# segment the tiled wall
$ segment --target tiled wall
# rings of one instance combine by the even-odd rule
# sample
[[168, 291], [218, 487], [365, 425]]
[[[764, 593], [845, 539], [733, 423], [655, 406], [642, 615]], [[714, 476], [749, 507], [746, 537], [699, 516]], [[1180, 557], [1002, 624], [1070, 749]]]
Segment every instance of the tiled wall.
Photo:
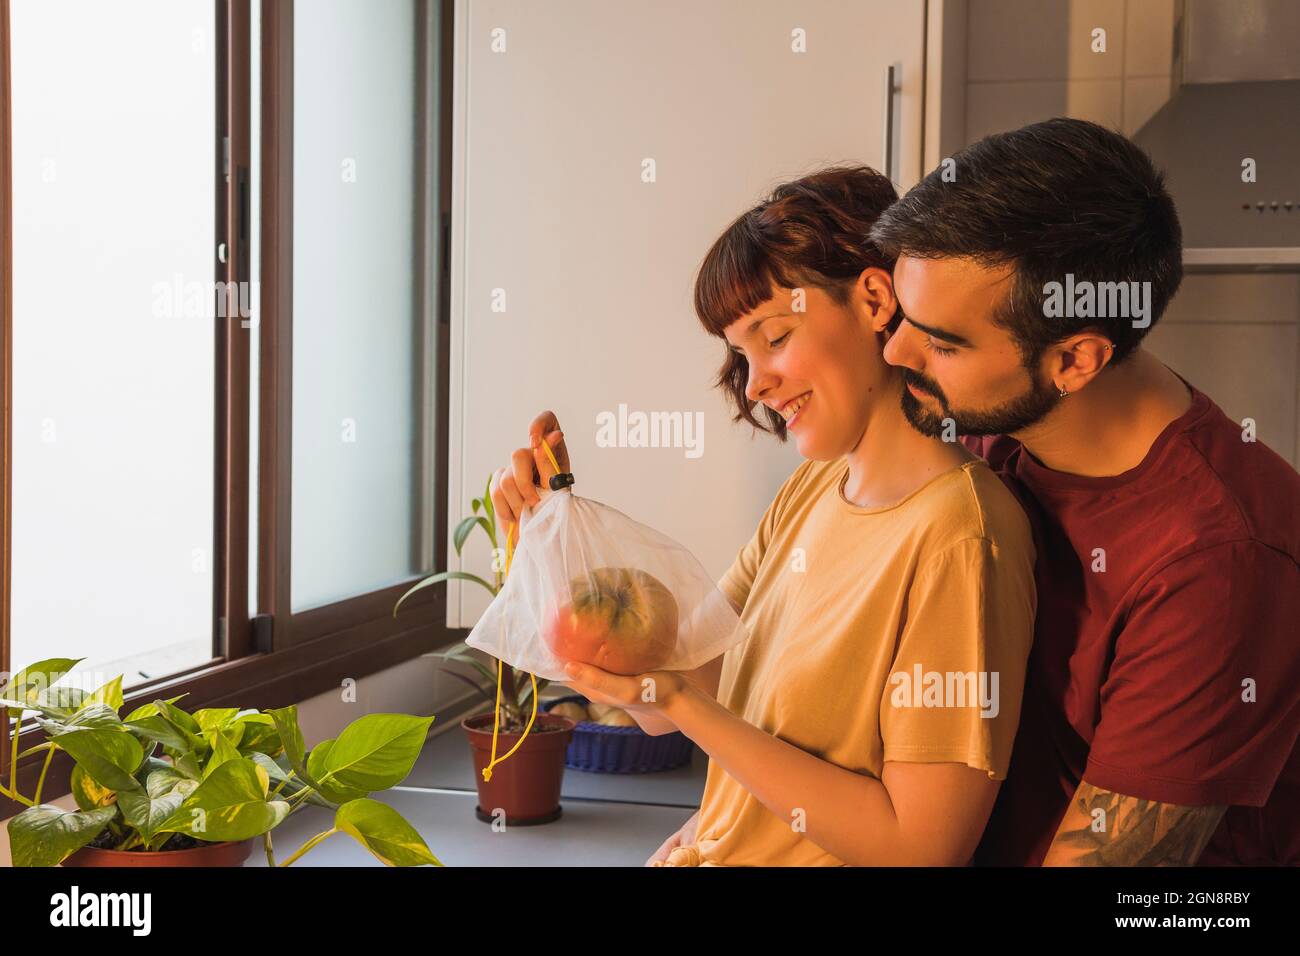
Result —
[[[966, 63], [965, 101], [948, 99], [965, 117], [964, 144], [986, 135], [1059, 115], [1089, 119], [1131, 135], [1170, 99], [1174, 66], [1174, 24], [1182, 5], [1176, 0], [966, 0], [965, 43], [957, 55], [944, 54], [947, 65]], [[1256, 274], [1188, 275], [1167, 313], [1147, 339], [1148, 349], [1212, 397], [1233, 420], [1255, 419], [1258, 437], [1293, 464], [1300, 467], [1300, 276]], [[1099, 27], [1106, 31], [1106, 53], [1092, 53], [1092, 30]]]
[[[968, 143], [989, 134], [1059, 114], [1083, 118], [1132, 134], [1169, 99], [1172, 83], [1175, 0], [968, 0], [966, 136]], [[1105, 52], [1093, 52], [1093, 29], [1105, 30]]]
[[1151, 352], [1211, 397], [1236, 422], [1248, 418], [1255, 420], [1258, 439], [1300, 468], [1300, 274], [1187, 275], [1169, 309], [1144, 342]]

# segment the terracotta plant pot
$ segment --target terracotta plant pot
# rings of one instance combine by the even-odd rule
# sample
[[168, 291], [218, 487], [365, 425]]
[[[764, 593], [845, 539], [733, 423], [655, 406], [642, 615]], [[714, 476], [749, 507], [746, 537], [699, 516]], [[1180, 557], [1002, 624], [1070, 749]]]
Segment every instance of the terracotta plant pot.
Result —
[[[498, 809], [504, 810], [506, 825], [511, 826], [543, 824], [558, 819], [563, 811], [559, 801], [566, 754], [576, 723], [569, 718], [539, 712], [533, 727], [520, 747], [509, 758], [493, 766], [491, 781], [483, 781], [482, 771], [491, 761], [494, 717], [490, 712], [463, 719], [461, 725], [470, 741], [479, 800], [475, 815], [484, 822], [494, 822], [493, 812]], [[500, 732], [497, 737], [497, 756], [501, 757], [512, 749], [522, 734]], [[543, 727], [556, 729], [539, 732]]]
[[83, 847], [69, 855], [62, 863], [64, 867], [240, 867], [252, 852], [253, 839], [236, 842], [214, 843], [188, 849], [150, 852]]

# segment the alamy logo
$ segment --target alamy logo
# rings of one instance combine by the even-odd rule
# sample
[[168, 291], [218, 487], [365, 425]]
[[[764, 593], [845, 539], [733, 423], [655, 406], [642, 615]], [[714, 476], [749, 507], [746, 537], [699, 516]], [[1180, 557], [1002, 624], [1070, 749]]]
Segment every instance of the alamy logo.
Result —
[[147, 892], [125, 893], [81, 893], [77, 885], [72, 885], [69, 893], [56, 893], [51, 898], [50, 926], [59, 927], [132, 927], [134, 936], [148, 936], [151, 930], [151, 894]]
[[626, 404], [620, 402], [617, 413], [604, 410], [596, 415], [596, 443], [598, 447], [636, 448], [641, 447], [669, 447], [686, 449], [685, 458], [699, 458], [703, 453], [704, 412], [629, 412]]
[[1128, 281], [1095, 283], [1085, 280], [1076, 283], [1072, 273], [1067, 273], [1064, 283], [1052, 281], [1044, 285], [1043, 314], [1049, 318], [1071, 317], [1088, 318], [1132, 318], [1133, 328], [1147, 328], [1151, 322], [1151, 282]]
[[176, 273], [172, 282], [155, 282], [152, 287], [153, 299], [151, 309], [153, 316], [160, 318], [240, 318], [242, 328], [255, 328], [258, 324], [255, 315], [260, 297], [259, 283], [246, 281], [231, 282], [206, 280], [186, 282], [181, 274]]
[[910, 671], [897, 671], [890, 675], [889, 683], [895, 686], [889, 701], [893, 707], [923, 707], [928, 708], [979, 707], [983, 718], [995, 718], [999, 712], [999, 672], [954, 672], [924, 671], [921, 664], [917, 662]]

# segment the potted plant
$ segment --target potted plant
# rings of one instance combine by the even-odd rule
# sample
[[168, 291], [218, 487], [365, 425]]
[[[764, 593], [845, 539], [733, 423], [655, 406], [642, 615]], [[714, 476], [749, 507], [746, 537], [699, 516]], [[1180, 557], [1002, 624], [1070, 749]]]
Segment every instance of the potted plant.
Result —
[[[7, 824], [15, 866], [235, 866], [247, 858], [255, 838], [261, 837], [269, 865], [289, 866], [332, 834], [347, 833], [388, 866], [441, 865], [409, 822], [370, 795], [396, 785], [409, 774], [434, 718], [395, 714], [370, 714], [353, 721], [339, 736], [306, 749], [294, 705], [260, 712], [232, 707], [200, 709], [190, 714], [175, 704], [181, 697], [155, 700], [119, 717], [124, 704], [121, 675], [92, 692], [58, 683], [80, 661], [56, 658], [35, 663], [14, 675], [0, 691], [0, 715], [14, 719], [14, 752], [24, 712], [34, 711], [48, 738], [14, 757], [7, 787], [0, 783], [0, 793], [28, 807]], [[334, 823], [277, 865], [270, 832], [307, 802], [334, 810]], [[69, 785], [77, 810], [41, 803], [42, 788], [55, 751], [62, 750], [75, 761]], [[43, 751], [46, 759], [31, 799], [17, 791], [16, 760]]]
[[[471, 653], [470, 647], [461, 644], [438, 655], [444, 660], [473, 667], [485, 684], [445, 667], [441, 670], [468, 684], [488, 701], [488, 711], [465, 718], [461, 724], [471, 746], [479, 799], [475, 816], [488, 823], [503, 815], [508, 825], [542, 824], [558, 818], [562, 812], [559, 802], [566, 753], [576, 722], [564, 716], [543, 712], [533, 699], [550, 683], [495, 658], [496, 675]], [[495, 598], [505, 582], [505, 551], [499, 544], [496, 518], [491, 499], [491, 476], [482, 497], [471, 499], [472, 515], [463, 519], [454, 530], [453, 543], [458, 556], [476, 527], [484, 530], [492, 547], [492, 581], [465, 571], [445, 571], [429, 576], [411, 587], [394, 605], [393, 615], [411, 594], [426, 587], [451, 580], [467, 580], [482, 587]], [[494, 724], [498, 755], [493, 759]], [[529, 730], [534, 707], [538, 711]], [[510, 754], [503, 763], [501, 754]]]

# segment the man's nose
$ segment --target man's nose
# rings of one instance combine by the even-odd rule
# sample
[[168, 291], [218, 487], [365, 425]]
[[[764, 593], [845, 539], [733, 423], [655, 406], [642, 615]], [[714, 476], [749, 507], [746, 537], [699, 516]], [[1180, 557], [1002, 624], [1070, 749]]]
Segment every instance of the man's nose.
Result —
[[908, 322], [903, 321], [888, 339], [882, 351], [882, 356], [889, 364], [909, 368], [919, 372], [924, 366], [922, 350], [917, 347], [913, 338], [914, 333]]

